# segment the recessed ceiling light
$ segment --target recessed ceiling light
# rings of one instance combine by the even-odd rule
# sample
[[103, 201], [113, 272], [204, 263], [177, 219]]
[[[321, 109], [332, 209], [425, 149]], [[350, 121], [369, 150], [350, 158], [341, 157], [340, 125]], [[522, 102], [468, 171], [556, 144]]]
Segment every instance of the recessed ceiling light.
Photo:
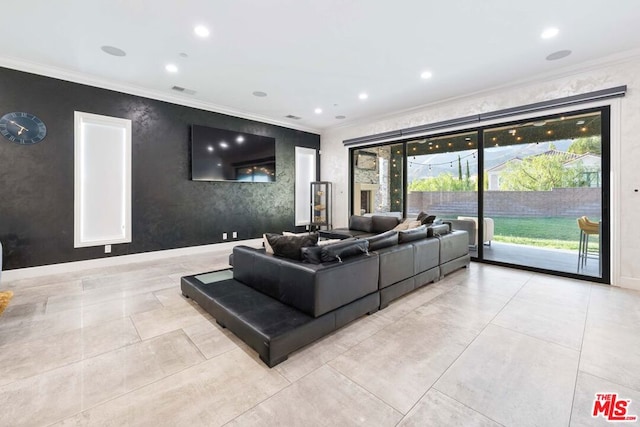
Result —
[[559, 31], [557, 28], [553, 27], [545, 29], [541, 34], [540, 37], [544, 39], [549, 39], [554, 37], [558, 35]]
[[539, 122], [534, 122], [533, 125], [535, 127], [541, 127], [546, 125], [546, 121], [537, 121]]
[[550, 61], [561, 59], [566, 57], [570, 55], [572, 52], [571, 50], [562, 50], [555, 52], [547, 56], [546, 59]]
[[584, 120], [580, 120], [575, 123], [578, 125], [582, 125], [586, 122]]
[[178, 72], [178, 67], [174, 64], [167, 64], [165, 67], [166, 71], [171, 73], [175, 73]]
[[313, 111], [317, 114], [320, 114], [324, 111], [320, 108], [317, 108]]
[[368, 94], [363, 92], [364, 93], [360, 93], [358, 96], [360, 100], [366, 100], [368, 98]]
[[432, 72], [428, 71], [423, 71], [420, 76], [423, 79], [430, 79], [432, 76]]
[[346, 118], [346, 116], [342, 115], [338, 115], [336, 116], [335, 117], [335, 118], [341, 120]]
[[204, 38], [208, 37], [210, 33], [209, 29], [206, 27], [202, 25], [199, 25], [194, 28], [194, 33], [198, 36]]
[[266, 97], [267, 95], [267, 93], [260, 91], [254, 91], [253, 94], [254, 96], [259, 97]]
[[214, 151], [214, 147], [210, 145], [208, 147], [207, 145], [207, 149], [209, 152], [213, 152]]
[[236, 138], [236, 142], [239, 143], [245, 142], [243, 141], [245, 140], [243, 136], [239, 136]]
[[106, 53], [110, 55], [115, 56], [122, 57], [126, 55], [126, 52], [116, 47], [106, 45], [101, 47], [101, 50]]
[[228, 148], [228, 144], [224, 141], [222, 141], [219, 143], [220, 147], [224, 148]]
[[183, 52], [178, 54], [180, 55], [178, 56], [184, 57], [182, 58], [187, 58], [188, 56], [188, 54]]

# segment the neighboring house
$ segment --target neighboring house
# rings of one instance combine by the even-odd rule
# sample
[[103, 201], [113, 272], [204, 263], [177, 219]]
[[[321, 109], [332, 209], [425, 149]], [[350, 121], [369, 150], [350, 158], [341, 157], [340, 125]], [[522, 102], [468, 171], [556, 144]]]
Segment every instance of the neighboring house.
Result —
[[[563, 165], [567, 168], [576, 167], [581, 164], [587, 171], [590, 187], [599, 187], [601, 184], [601, 156], [589, 153], [581, 154], [576, 154], [552, 149], [534, 156], [562, 156], [565, 160]], [[500, 191], [500, 179], [502, 174], [507, 168], [510, 163], [515, 162], [521, 162], [525, 159], [520, 157], [516, 157], [487, 170], [488, 191]]]

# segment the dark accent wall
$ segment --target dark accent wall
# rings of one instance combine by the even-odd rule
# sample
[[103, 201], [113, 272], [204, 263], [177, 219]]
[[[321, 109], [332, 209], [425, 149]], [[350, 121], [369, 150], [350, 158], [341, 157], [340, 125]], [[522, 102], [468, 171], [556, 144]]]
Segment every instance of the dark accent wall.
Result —
[[[277, 232], [294, 229], [295, 145], [319, 149], [320, 139], [319, 135], [259, 122], [8, 69], [0, 68], [0, 115], [13, 111], [22, 111], [34, 114], [44, 121], [48, 130], [47, 136], [41, 143], [30, 146], [17, 145], [0, 136], [0, 239], [4, 247], [4, 268], [11, 269], [208, 244], [222, 242], [222, 232], [238, 231], [238, 240], [258, 237], [265, 232]], [[113, 245], [111, 254], [104, 254], [104, 247], [74, 248], [74, 111], [87, 112], [132, 120], [132, 243]], [[277, 174], [275, 183], [199, 182], [190, 181], [190, 124], [197, 124], [272, 137], [276, 138], [276, 162]]]

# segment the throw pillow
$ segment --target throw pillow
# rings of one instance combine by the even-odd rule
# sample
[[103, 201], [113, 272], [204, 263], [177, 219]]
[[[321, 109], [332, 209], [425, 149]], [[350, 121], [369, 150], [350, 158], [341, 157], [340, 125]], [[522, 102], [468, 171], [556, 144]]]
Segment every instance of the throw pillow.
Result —
[[337, 261], [341, 262], [346, 258], [360, 254], [364, 254], [368, 253], [369, 242], [365, 239], [357, 239], [353, 240], [344, 241], [330, 245], [324, 246], [322, 247], [321, 256], [322, 262], [328, 262]]
[[323, 246], [340, 242], [344, 240], [345, 239], [327, 239], [323, 240], [319, 240], [317, 244], [319, 246]]
[[402, 231], [416, 228], [421, 226], [423, 224], [419, 221], [411, 219], [407, 219], [402, 223], [395, 227], [393, 230], [398, 231]]
[[412, 229], [404, 231], [400, 231], [398, 238], [399, 243], [409, 242], [425, 238], [428, 236], [428, 231], [426, 225], [422, 225], [422, 226]]
[[422, 211], [418, 214], [416, 220], [423, 222], [421, 221], [426, 218], [429, 215], [426, 212]]
[[273, 248], [271, 246], [267, 238], [267, 234], [263, 234], [263, 245], [265, 249], [266, 253], [273, 254], [274, 254]]
[[393, 230], [389, 230], [389, 231], [367, 238], [369, 242], [369, 250], [374, 251], [386, 247], [396, 245], [398, 242], [398, 232]]
[[283, 236], [275, 234], [267, 234], [266, 236], [269, 243], [273, 249], [274, 255], [295, 260], [301, 260], [301, 247], [316, 246], [318, 239], [318, 233], [313, 233], [306, 235]]
[[421, 223], [426, 225], [431, 224], [435, 221], [436, 217], [435, 215], [428, 215], [422, 218]]

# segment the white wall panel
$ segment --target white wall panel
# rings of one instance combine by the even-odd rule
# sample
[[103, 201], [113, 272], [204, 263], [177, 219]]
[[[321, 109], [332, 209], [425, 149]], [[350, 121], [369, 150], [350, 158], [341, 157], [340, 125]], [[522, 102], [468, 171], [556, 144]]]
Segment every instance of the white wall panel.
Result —
[[295, 186], [295, 226], [301, 226], [310, 224], [310, 217], [311, 213], [310, 208], [311, 201], [310, 188], [310, 183], [316, 180], [316, 150], [311, 148], [295, 147], [295, 171], [296, 175]]
[[75, 226], [74, 247], [81, 247], [131, 242], [131, 124], [130, 120], [79, 112], [75, 112]]

